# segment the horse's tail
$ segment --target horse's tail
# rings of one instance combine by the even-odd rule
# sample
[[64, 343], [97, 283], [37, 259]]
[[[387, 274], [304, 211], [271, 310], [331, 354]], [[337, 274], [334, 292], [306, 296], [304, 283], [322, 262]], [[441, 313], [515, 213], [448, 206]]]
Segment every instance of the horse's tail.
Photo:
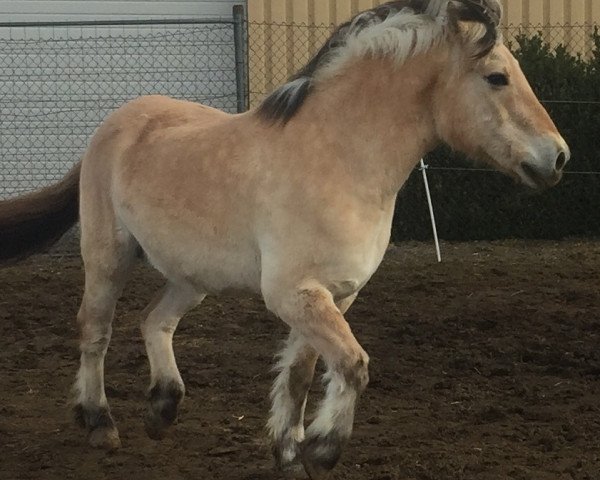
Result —
[[0, 263], [22, 259], [32, 254], [43, 250], [51, 246], [58, 241], [63, 234], [77, 222], [79, 207], [79, 182], [81, 161], [72, 168], [60, 182], [50, 186], [22, 196], [0, 202]]

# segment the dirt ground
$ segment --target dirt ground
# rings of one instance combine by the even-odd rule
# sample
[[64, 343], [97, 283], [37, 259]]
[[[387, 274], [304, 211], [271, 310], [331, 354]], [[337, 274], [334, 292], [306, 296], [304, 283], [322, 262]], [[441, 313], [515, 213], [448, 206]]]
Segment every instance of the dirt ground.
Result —
[[[531, 480], [600, 480], [600, 242], [520, 242], [444, 244], [445, 262], [437, 266], [431, 245], [403, 244], [391, 249], [380, 269], [347, 315], [359, 340], [371, 355], [371, 382], [359, 405], [353, 437], [332, 478], [348, 480]], [[119, 304], [107, 365], [107, 392], [124, 446], [112, 454], [88, 449], [84, 434], [70, 420], [69, 393], [78, 362], [75, 316], [83, 287], [80, 259], [42, 256], [0, 270], [0, 479], [275, 480], [264, 428], [267, 414], [272, 358], [287, 329], [267, 313], [259, 299], [247, 296], [211, 298], [183, 319], [174, 342], [187, 393], [179, 421], [167, 439], [157, 443], [146, 438], [142, 423], [149, 370], [138, 325], [141, 311], [162, 280], [146, 266], [140, 265]], [[320, 395], [320, 382], [315, 382], [313, 399]]]

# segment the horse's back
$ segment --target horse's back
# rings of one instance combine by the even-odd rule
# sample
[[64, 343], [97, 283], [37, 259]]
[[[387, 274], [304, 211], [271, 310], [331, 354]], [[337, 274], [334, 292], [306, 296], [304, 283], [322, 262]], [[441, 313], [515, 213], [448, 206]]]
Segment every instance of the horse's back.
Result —
[[141, 96], [125, 104], [110, 114], [98, 128], [91, 140], [83, 162], [85, 164], [102, 162], [106, 168], [106, 163], [125, 152], [135, 151], [157, 133], [169, 129], [191, 126], [196, 129], [203, 129], [219, 123], [232, 115], [205, 105], [158, 95]]
[[140, 97], [127, 103], [111, 114], [100, 128], [98, 134], [103, 129], [111, 130], [118, 129], [124, 140], [134, 146], [143, 142], [149, 134], [163, 129], [191, 126], [199, 129], [208, 127], [231, 116], [230, 114], [202, 104], [158, 95]]

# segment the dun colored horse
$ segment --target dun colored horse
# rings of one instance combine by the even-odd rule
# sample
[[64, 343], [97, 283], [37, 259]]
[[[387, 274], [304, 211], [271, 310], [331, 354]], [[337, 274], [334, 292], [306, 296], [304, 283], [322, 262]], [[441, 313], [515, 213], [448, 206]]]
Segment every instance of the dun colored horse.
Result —
[[[279, 357], [268, 425], [278, 466], [286, 472], [318, 478], [334, 467], [352, 431], [356, 401], [368, 382], [368, 358], [343, 316], [381, 261], [388, 244], [396, 195], [421, 157], [443, 142], [539, 190], [556, 184], [571, 153], [528, 84], [516, 60], [503, 44], [498, 28], [502, 12], [498, 0], [399, 0], [365, 11], [340, 27], [307, 66], [254, 110], [236, 116], [201, 105], [153, 95], [134, 100], [111, 114], [96, 131], [81, 162], [58, 184], [26, 196], [0, 203], [0, 254], [3, 260], [19, 258], [49, 245], [80, 218], [82, 255], [85, 267], [85, 290], [78, 317], [81, 333], [81, 363], [76, 382], [76, 412], [94, 447], [115, 448], [121, 443], [104, 392], [103, 368], [115, 305], [139, 250], [166, 279], [166, 285], [147, 309], [141, 326], [151, 369], [147, 431], [152, 438], [160, 438], [175, 419], [185, 390], [172, 350], [172, 338], [180, 318], [208, 294], [236, 288], [261, 293], [267, 307], [290, 327], [289, 339]], [[326, 390], [313, 422], [305, 429], [303, 415], [317, 357], [326, 363]]]

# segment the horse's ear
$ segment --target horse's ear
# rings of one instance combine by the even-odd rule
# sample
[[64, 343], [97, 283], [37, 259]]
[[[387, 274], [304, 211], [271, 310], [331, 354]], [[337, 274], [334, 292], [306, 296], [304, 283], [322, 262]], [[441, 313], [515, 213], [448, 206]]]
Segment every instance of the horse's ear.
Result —
[[468, 23], [476, 23], [482, 25], [485, 29], [483, 34], [476, 40], [476, 51], [475, 56], [480, 58], [488, 54], [497, 42], [500, 35], [498, 29], [502, 18], [503, 12], [501, 3], [497, 0], [450, 0], [448, 3], [448, 16], [449, 24], [458, 32], [462, 31], [461, 24]]

